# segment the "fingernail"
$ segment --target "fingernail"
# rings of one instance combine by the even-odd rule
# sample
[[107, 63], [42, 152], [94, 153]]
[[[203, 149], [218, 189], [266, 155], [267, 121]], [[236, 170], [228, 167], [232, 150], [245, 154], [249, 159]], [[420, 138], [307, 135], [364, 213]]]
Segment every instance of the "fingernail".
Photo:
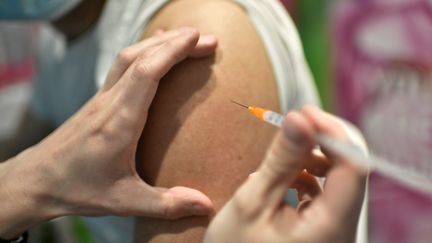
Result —
[[311, 205], [313, 201], [311, 200], [306, 200], [299, 202], [299, 203], [297, 207], [297, 211], [300, 212], [301, 212], [306, 209]]
[[191, 209], [191, 213], [194, 215], [202, 216], [203, 215], [208, 215], [212, 212], [211, 211], [208, 207], [204, 207], [203, 205], [195, 204], [193, 205], [192, 205]]
[[259, 172], [254, 172], [250, 174], [249, 173], [248, 179], [253, 177], [257, 175], [258, 173]]
[[211, 35], [205, 35], [201, 36], [200, 42], [202, 43], [211, 44], [215, 43], [219, 40], [215, 37], [217, 36]]

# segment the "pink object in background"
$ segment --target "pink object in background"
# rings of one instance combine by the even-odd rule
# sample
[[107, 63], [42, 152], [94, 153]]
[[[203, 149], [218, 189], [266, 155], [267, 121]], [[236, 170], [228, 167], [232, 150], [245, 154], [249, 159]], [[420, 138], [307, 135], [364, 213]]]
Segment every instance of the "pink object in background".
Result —
[[295, 11], [297, 3], [296, 4], [297, 0], [280, 0], [280, 1], [285, 7], [288, 11], [293, 19], [295, 20], [296, 18], [296, 11]]
[[427, 0], [418, 0], [402, 1], [393, 1], [395, 5], [379, 3], [385, 1], [355, 1], [351, 3], [342, 3], [336, 8], [334, 21], [335, 25], [334, 31], [336, 46], [336, 73], [338, 101], [338, 109], [341, 114], [358, 124], [368, 93], [367, 87], [372, 83], [376, 83], [373, 78], [386, 70], [398, 65], [407, 66], [426, 71], [430, 71], [432, 67], [432, 22], [432, 2]]
[[12, 84], [22, 82], [29, 82], [33, 77], [35, 69], [33, 61], [35, 54], [35, 44], [33, 40], [35, 40], [37, 29], [36, 25], [32, 24], [17, 23], [11, 22], [0, 23], [0, 89]]
[[[336, 94], [339, 114], [355, 123], [361, 128], [372, 151], [407, 170], [420, 171], [432, 175], [432, 1], [426, 0], [370, 0], [368, 1], [353, 1], [337, 5], [334, 22], [334, 29], [336, 48]], [[369, 213], [370, 242], [396, 242], [400, 243], [425, 242], [432, 242], [432, 196], [405, 187], [378, 174], [372, 174], [370, 184]]]
[[37, 43], [35, 43], [36, 35], [38, 31], [38, 24], [7, 22], [2, 22], [0, 25], [0, 138], [10, 136], [15, 129], [23, 111], [27, 105], [31, 95], [31, 82], [35, 74], [35, 67], [34, 60], [36, 47]]
[[32, 58], [26, 58], [26, 59], [8, 63], [0, 64], [0, 89], [5, 88], [7, 86], [16, 84], [22, 82], [29, 82], [33, 76], [34, 72], [34, 64]]

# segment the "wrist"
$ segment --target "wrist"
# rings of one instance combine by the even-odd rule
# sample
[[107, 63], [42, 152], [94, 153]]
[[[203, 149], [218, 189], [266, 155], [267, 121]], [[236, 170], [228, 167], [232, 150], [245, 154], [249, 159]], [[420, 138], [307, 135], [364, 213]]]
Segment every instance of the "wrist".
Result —
[[43, 175], [44, 170], [42, 165], [32, 159], [32, 149], [28, 149], [17, 156], [5, 162], [0, 164], [0, 198], [0, 206], [3, 215], [0, 218], [0, 238], [7, 239], [14, 239], [33, 226], [62, 215], [63, 214], [59, 207], [55, 206], [51, 197], [46, 177], [50, 175]]

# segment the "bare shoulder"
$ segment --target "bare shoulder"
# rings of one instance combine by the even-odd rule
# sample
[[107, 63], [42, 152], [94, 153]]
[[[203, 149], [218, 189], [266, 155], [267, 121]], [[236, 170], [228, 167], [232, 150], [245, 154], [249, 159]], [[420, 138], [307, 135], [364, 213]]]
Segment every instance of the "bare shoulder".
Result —
[[[240, 34], [245, 31], [244, 24], [249, 25], [249, 19], [247, 15], [239, 5], [229, 0], [173, 0], [157, 13], [148, 27], [149, 33], [156, 28], [163, 28], [167, 29], [185, 25], [189, 26], [193, 26], [203, 31], [206, 31], [214, 33], [235, 33]], [[237, 33], [239, 30], [242, 32]]]
[[[197, 59], [188, 59], [174, 67], [161, 81], [146, 124], [137, 153], [137, 167], [146, 181], [157, 186], [170, 187], [179, 185], [195, 188], [202, 191], [210, 197], [218, 210], [229, 199], [236, 189], [260, 163], [275, 132], [275, 129], [254, 119], [246, 111], [230, 103], [231, 99], [279, 110], [279, 101], [272, 67], [260, 38], [250, 21], [246, 12], [239, 6], [229, 0], [177, 0], [171, 2], [155, 15], [147, 29], [146, 36], [157, 29], [170, 29], [181, 26], [191, 26], [199, 29], [201, 33], [213, 33], [219, 38], [219, 44], [216, 54], [212, 57]], [[136, 234], [136, 242], [201, 242], [209, 219], [192, 218], [171, 222], [144, 218], [137, 221]]]

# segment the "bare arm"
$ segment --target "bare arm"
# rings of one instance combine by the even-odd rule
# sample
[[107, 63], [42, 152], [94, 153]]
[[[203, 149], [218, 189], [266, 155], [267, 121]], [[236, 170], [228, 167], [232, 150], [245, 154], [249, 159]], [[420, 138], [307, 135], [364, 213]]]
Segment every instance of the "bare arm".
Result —
[[[236, 189], [258, 165], [275, 131], [272, 127], [263, 124], [253, 119], [244, 111], [230, 103], [230, 98], [279, 110], [278, 99], [272, 68], [260, 39], [247, 16], [240, 7], [228, 1], [213, 0], [209, 1], [189, 0], [173, 1], [157, 14], [149, 27], [147, 35], [158, 29], [169, 29], [184, 25], [196, 27], [203, 33], [214, 33], [219, 39], [219, 46], [215, 56], [203, 59], [189, 59], [178, 65], [163, 78], [158, 89], [138, 150], [137, 166], [146, 181], [157, 186], [170, 187], [178, 185], [196, 188], [209, 196], [214, 203], [217, 210], [230, 198]], [[201, 242], [209, 218], [190, 218], [171, 222], [159, 220], [140, 218], [136, 228], [136, 242]]]

